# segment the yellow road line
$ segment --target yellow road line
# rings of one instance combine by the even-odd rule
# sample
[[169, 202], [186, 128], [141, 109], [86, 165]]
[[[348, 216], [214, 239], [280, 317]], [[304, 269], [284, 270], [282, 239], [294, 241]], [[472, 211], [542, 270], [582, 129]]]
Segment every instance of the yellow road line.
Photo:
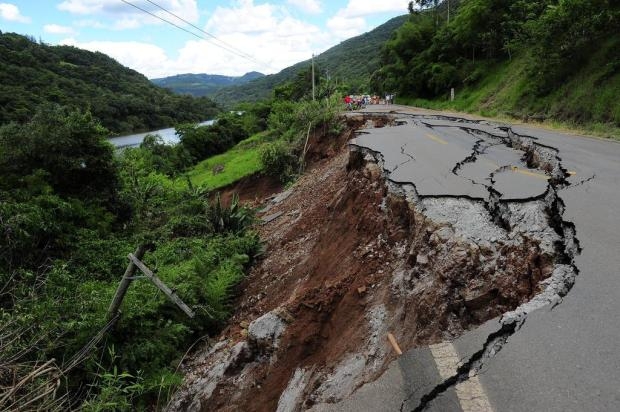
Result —
[[[540, 173], [532, 172], [528, 170], [519, 168], [515, 166], [512, 166], [511, 169], [514, 172], [519, 173], [530, 176], [547, 180], [551, 177], [547, 175], [542, 173]], [[485, 159], [486, 163], [497, 168], [500, 166], [495, 163]], [[569, 174], [571, 173], [570, 171]]]
[[438, 143], [443, 144], [448, 144], [447, 142], [440, 138], [432, 134], [428, 133], [426, 133], [425, 136]]
[[547, 180], [551, 177], [550, 176], [540, 173], [532, 172], [528, 170], [522, 169], [512, 165], [511, 170], [514, 172], [529, 176], [543, 179]]
[[[493, 412], [493, 409], [481, 383], [477, 375], [474, 375], [456, 385], [455, 389], [457, 397], [463, 412]], [[447, 379], [455, 374], [460, 363], [460, 358], [455, 348], [449, 341], [428, 346], [435, 361], [439, 373], [442, 379]]]

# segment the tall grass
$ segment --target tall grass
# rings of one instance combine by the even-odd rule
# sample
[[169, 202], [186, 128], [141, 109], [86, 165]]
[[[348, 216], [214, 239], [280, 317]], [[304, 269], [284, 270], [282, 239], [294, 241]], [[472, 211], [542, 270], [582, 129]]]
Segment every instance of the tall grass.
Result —
[[613, 56], [620, 43], [619, 39], [609, 39], [594, 53], [587, 65], [575, 73], [560, 87], [545, 96], [537, 96], [532, 89], [528, 77], [528, 68], [532, 63], [532, 57], [525, 53], [516, 56], [511, 60], [498, 63], [488, 62], [481, 62], [483, 74], [478, 82], [455, 90], [455, 100], [450, 102], [448, 92], [441, 98], [431, 100], [403, 97], [399, 98], [399, 103], [440, 110], [455, 110], [487, 116], [521, 120], [535, 118], [544, 118], [543, 124], [553, 128], [571, 129], [576, 131], [620, 140], [620, 64]]

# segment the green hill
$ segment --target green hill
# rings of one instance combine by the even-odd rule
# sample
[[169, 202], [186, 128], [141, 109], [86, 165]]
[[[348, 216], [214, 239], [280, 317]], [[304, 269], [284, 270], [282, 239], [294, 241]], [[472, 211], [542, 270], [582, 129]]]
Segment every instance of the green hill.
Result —
[[257, 72], [249, 72], [242, 76], [228, 76], [208, 74], [181, 74], [162, 78], [150, 79], [154, 84], [180, 94], [187, 94], [198, 97], [203, 96], [208, 96], [227, 86], [244, 84], [252, 80], [263, 77], [264, 74]]
[[[451, 3], [451, 16], [448, 21], [446, 0], [437, 7], [411, 13], [410, 17], [384, 46], [382, 68], [372, 78], [373, 89], [396, 90], [401, 102], [437, 108], [471, 111], [493, 116], [504, 115], [526, 119], [544, 119], [601, 131], [605, 134], [616, 134], [620, 125], [620, 33], [620, 3], [609, 0], [595, 0], [588, 2], [573, 0], [504, 1], [500, 0], [465, 0]], [[457, 92], [455, 102], [448, 102], [451, 87]]]
[[180, 96], [152, 84], [145, 76], [120, 64], [103, 53], [95, 53], [69, 46], [51, 46], [39, 43], [28, 37], [13, 33], [0, 33], [0, 124], [16, 121], [23, 122], [30, 119], [39, 105], [50, 102], [75, 108], [89, 108], [94, 116], [110, 131], [117, 133], [156, 129], [171, 126], [180, 122], [197, 121], [212, 118], [218, 111], [213, 101], [203, 97], [198, 99], [187, 96]]
[[[382, 46], [407, 19], [406, 14], [392, 19], [371, 31], [347, 40], [331, 48], [315, 57], [315, 64], [321, 76], [329, 76], [332, 80], [341, 84], [347, 84], [351, 92], [360, 91], [366, 92], [370, 77], [380, 66], [381, 52]], [[251, 102], [269, 98], [276, 86], [288, 81], [293, 81], [299, 72], [307, 70], [312, 62], [307, 60], [289, 67], [276, 74], [270, 75], [251, 81], [246, 84], [227, 87], [220, 90], [211, 96], [219, 104], [230, 106], [242, 101]]]

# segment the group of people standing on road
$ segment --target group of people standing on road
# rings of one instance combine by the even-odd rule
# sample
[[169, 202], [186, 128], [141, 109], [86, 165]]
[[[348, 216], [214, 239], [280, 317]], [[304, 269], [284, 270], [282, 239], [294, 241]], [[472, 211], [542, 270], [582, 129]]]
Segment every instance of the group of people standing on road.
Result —
[[381, 99], [378, 95], [369, 96], [371, 95], [346, 95], [344, 98], [344, 102], [348, 110], [356, 110], [364, 107], [369, 104], [383, 104], [388, 105], [394, 103], [394, 94], [386, 94], [385, 99]]

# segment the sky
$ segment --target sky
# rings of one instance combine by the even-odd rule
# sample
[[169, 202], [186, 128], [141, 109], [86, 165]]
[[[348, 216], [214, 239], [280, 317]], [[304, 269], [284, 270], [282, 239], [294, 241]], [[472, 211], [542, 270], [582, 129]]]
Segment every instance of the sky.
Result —
[[251, 71], [258, 71], [265, 74], [275, 73], [295, 63], [306, 60], [349, 38], [371, 30], [393, 17], [407, 13], [408, 0], [138, 0], [0, 0], [0, 31], [29, 35], [50, 45], [62, 44], [105, 53], [123, 64], [151, 78], [155, 78], [184, 73], [203, 73], [239, 76]]

